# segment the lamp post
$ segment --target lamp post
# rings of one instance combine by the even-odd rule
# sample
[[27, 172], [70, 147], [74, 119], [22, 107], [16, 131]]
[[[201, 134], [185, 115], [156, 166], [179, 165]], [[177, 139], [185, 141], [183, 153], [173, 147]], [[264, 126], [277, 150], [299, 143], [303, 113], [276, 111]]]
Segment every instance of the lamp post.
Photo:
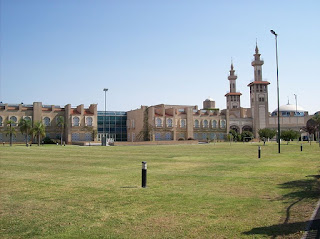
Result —
[[106, 133], [105, 128], [106, 112], [106, 103], [107, 105], [106, 100], [106, 94], [108, 90], [109, 89], [105, 88], [103, 90], [105, 93], [105, 107], [103, 121], [103, 136], [102, 140], [103, 138], [102, 146], [106, 146]]
[[278, 153], [280, 153], [280, 111], [279, 107], [280, 109], [279, 102], [279, 87], [278, 70], [278, 57], [277, 40], [277, 35], [274, 30], [270, 30], [270, 31], [275, 37], [276, 53], [276, 60], [277, 76], [277, 100], [278, 108], [277, 112], [278, 120]]
[[298, 120], [297, 107], [297, 95], [295, 94], [294, 93], [296, 105], [296, 113], [295, 114], [297, 118], [297, 128], [298, 126]]

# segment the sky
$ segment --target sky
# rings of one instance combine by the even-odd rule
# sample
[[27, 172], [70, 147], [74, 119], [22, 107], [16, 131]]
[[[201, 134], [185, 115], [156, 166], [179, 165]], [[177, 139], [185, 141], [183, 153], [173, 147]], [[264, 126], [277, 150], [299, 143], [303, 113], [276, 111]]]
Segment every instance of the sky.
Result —
[[0, 28], [0, 101], [4, 103], [20, 103], [31, 104], [39, 101], [49, 105], [88, 105], [98, 103], [98, 110], [104, 110], [105, 102], [104, 87], [109, 89], [106, 95], [107, 103], [106, 110], [128, 111], [146, 105], [166, 104], [197, 105], [201, 108], [203, 101], [209, 97], [215, 100], [217, 108], [226, 109], [225, 95], [229, 89], [228, 76], [232, 59], [237, 77], [237, 90], [241, 92], [241, 107], [250, 107], [248, 83], [253, 80], [253, 69], [251, 63], [257, 42], [264, 63], [262, 73], [263, 79], [269, 81], [269, 112], [277, 108], [276, 60], [275, 36], [270, 33], [271, 28], [278, 34], [278, 45], [280, 106], [289, 103], [295, 104], [295, 93], [299, 105], [308, 110], [310, 115], [320, 110], [319, 90], [320, 86], [319, 68], [320, 64], [320, 0], [267, 0], [263, 1], [235, 0], [218, 1], [212, 0], [152, 0], [0, 0], [1, 5]]

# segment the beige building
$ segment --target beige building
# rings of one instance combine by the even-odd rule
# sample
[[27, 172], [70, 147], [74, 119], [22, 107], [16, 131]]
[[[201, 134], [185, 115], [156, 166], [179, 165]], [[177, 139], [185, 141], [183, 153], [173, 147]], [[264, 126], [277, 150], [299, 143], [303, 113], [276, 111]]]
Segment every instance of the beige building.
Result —
[[215, 103], [212, 99], [208, 99], [203, 102], [203, 109], [199, 110], [197, 106], [175, 105], [166, 105], [162, 104], [148, 107], [143, 105], [140, 109], [132, 110], [127, 113], [127, 134], [128, 141], [149, 141], [172, 140], [184, 140], [193, 139], [205, 141], [208, 140], [225, 140], [228, 126], [227, 123], [228, 122], [227, 115], [215, 108]]
[[[277, 109], [269, 113], [268, 85], [271, 83], [262, 79], [262, 67], [264, 63], [259, 52], [258, 46], [256, 44], [254, 58], [251, 64], [254, 69], [254, 80], [248, 84], [250, 91], [250, 108], [242, 108], [240, 99], [242, 94], [238, 92], [236, 83], [237, 79], [234, 68], [233, 63], [231, 63], [230, 75], [228, 77], [230, 87], [229, 92], [225, 95], [226, 99], [226, 109], [220, 111], [215, 108], [215, 103], [212, 99], [208, 99], [203, 102], [203, 109], [199, 110], [197, 106], [171, 105], [166, 105], [162, 104], [148, 107], [143, 105], [140, 109], [132, 110], [127, 113], [128, 118], [127, 123], [128, 141], [142, 141], [149, 140], [153, 141], [162, 140], [184, 140], [188, 139], [207, 140], [218, 139], [222, 140], [226, 138], [226, 134], [232, 129], [240, 133], [247, 131], [253, 132], [254, 137], [258, 138], [258, 129], [269, 128], [277, 129]], [[308, 115], [308, 112], [300, 107], [288, 104], [280, 107], [280, 120], [281, 130], [292, 129], [298, 131], [305, 126], [312, 116]]]
[[63, 107], [52, 105], [44, 105], [40, 102], [35, 102], [31, 105], [23, 104], [0, 104], [0, 142], [9, 142], [9, 137], [4, 132], [6, 128], [5, 123], [8, 119], [16, 123], [12, 126], [16, 127], [17, 134], [13, 138], [13, 142], [21, 142], [25, 141], [25, 135], [22, 135], [19, 130], [18, 123], [21, 118], [29, 119], [33, 122], [41, 121], [45, 126], [46, 132], [46, 136], [52, 139], [56, 139], [60, 138], [60, 131], [57, 124], [57, 120], [59, 116], [64, 117], [65, 127], [63, 139], [66, 143], [71, 143], [77, 141], [93, 141], [93, 130], [97, 129], [97, 104], [91, 104], [88, 108], [84, 108], [84, 105], [80, 105], [76, 107], [73, 107], [69, 104]]

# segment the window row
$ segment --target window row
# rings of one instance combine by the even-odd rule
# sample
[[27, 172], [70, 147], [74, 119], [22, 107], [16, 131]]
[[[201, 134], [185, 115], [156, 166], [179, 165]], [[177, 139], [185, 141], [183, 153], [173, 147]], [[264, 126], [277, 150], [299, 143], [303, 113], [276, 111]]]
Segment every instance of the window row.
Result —
[[[15, 116], [9, 116], [9, 120], [11, 121], [11, 126], [16, 127], [14, 126], [18, 126], [18, 118]], [[73, 118], [72, 116], [72, 126], [80, 126], [80, 119], [78, 116], [74, 116]], [[45, 126], [51, 126], [52, 120], [50, 117], [43, 117], [42, 121]], [[85, 117], [85, 126], [93, 126], [93, 118], [89, 116], [87, 117]], [[4, 120], [0, 115], [0, 127], [4, 126]], [[24, 116], [23, 119], [32, 121], [32, 117], [30, 116]], [[56, 124], [58, 124], [59, 118], [60, 117], [56, 117]]]
[[[226, 126], [226, 121], [221, 119], [219, 123], [217, 120], [201, 120], [201, 121], [196, 119], [195, 121], [194, 119], [194, 128], [218, 128], [220, 122], [220, 128], [225, 128]], [[160, 118], [156, 118], [155, 122], [155, 126], [158, 128], [164, 127], [163, 126], [163, 120]], [[185, 128], [186, 126], [186, 119], [182, 119], [178, 120], [177, 119], [176, 125], [178, 125], [178, 121], [180, 122], [180, 128]], [[171, 118], [167, 118], [166, 121], [166, 127], [173, 127], [173, 119]]]

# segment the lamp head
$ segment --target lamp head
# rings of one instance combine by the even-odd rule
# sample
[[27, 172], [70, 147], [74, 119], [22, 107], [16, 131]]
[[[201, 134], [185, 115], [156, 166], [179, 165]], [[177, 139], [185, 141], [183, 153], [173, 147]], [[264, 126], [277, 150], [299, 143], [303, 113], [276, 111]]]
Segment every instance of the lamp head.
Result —
[[108, 88], [104, 88], [103, 91], [108, 91]]
[[274, 30], [270, 30], [270, 31], [273, 35], [277, 36], [277, 35]]

